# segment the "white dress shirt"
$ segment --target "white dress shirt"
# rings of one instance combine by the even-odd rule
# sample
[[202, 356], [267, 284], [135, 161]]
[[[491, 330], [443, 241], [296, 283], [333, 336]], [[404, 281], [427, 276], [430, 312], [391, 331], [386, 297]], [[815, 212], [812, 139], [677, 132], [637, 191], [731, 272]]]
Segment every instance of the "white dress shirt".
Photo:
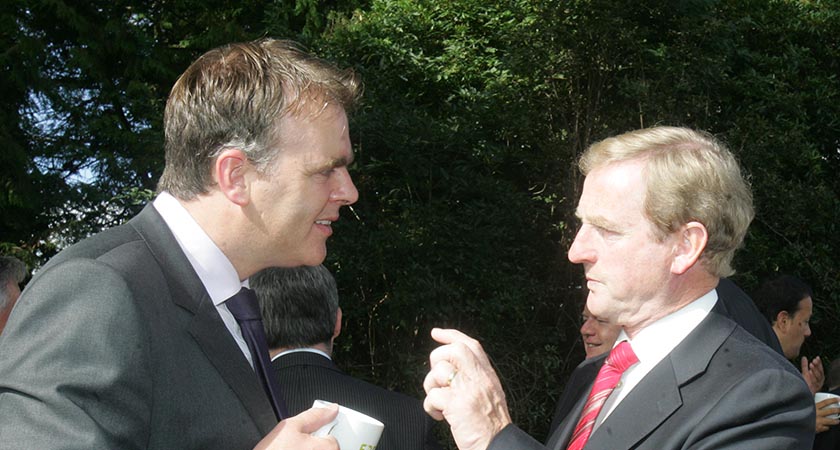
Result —
[[243, 286], [248, 288], [248, 281], [240, 281], [237, 272], [229, 260], [177, 199], [167, 192], [161, 192], [154, 201], [153, 205], [174, 235], [178, 243], [209, 295], [226, 327], [253, 368], [252, 357], [238, 324], [224, 302], [239, 291]]
[[623, 373], [618, 385], [610, 395], [602, 407], [595, 424], [595, 429], [607, 418], [617, 406], [642, 379], [696, 328], [708, 316], [718, 299], [717, 293], [714, 289], [677, 311], [670, 314], [654, 322], [640, 331], [634, 338], [630, 339], [622, 329], [613, 347], [624, 341], [629, 341], [631, 346], [639, 361]]
[[272, 362], [279, 358], [283, 356], [291, 353], [302, 352], [308, 352], [318, 354], [330, 360], [332, 359], [328, 354], [318, 349], [312, 348], [296, 348], [281, 352], [271, 358]]

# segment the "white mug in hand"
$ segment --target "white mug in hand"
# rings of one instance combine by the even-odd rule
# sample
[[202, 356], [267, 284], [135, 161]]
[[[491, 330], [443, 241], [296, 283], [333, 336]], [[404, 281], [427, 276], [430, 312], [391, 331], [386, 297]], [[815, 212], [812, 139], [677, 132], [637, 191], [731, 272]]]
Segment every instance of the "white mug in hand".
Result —
[[[333, 436], [337, 441], [341, 450], [375, 450], [384, 428], [384, 423], [354, 410], [338, 405], [339, 411], [336, 418], [313, 433], [313, 436], [322, 437], [329, 435]], [[312, 407], [327, 408], [332, 403], [321, 400], [315, 400]]]
[[[835, 394], [822, 392], [815, 393], [815, 403], [818, 403], [829, 398], [840, 399], [840, 396]], [[836, 414], [832, 414], [825, 417], [835, 419], [840, 419], [840, 413]], [[825, 407], [828, 408], [840, 408], [840, 404], [835, 404]]]

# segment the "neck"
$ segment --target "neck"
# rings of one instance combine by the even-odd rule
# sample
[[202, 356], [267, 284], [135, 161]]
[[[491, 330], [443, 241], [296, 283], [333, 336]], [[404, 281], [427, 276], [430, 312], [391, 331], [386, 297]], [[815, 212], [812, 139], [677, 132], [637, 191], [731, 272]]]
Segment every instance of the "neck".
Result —
[[260, 266], [256, 264], [253, 255], [257, 254], [247, 244], [246, 240], [241, 239], [241, 236], [248, 236], [252, 234], [244, 230], [240, 218], [243, 211], [238, 206], [228, 201], [218, 192], [212, 192], [188, 201], [178, 199], [191, 216], [214, 243], [228, 259], [236, 270], [240, 280], [244, 280], [258, 271]]
[[[646, 319], [634, 324], [625, 324], [623, 328], [627, 336], [631, 339], [649, 325], [679, 310], [692, 303], [716, 287], [720, 279], [710, 274], [704, 270], [700, 271], [693, 268], [688, 272], [670, 281], [669, 288], [665, 294], [669, 301], [666, 307], [661, 307], [647, 315]], [[651, 306], [658, 302], [650, 302]]]

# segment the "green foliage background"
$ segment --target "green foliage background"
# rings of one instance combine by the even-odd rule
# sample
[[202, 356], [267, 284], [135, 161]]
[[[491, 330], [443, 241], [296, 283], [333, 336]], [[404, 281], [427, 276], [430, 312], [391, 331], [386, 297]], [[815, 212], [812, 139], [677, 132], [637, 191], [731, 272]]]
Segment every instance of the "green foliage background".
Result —
[[480, 339], [494, 360], [504, 384], [516, 423], [541, 439], [547, 430], [553, 405], [569, 372], [583, 358], [577, 335], [581, 272], [564, 259], [575, 230], [573, 212], [580, 184], [574, 158], [593, 140], [655, 123], [705, 128], [728, 143], [750, 176], [758, 214], [736, 263], [736, 281], [749, 291], [774, 273], [794, 273], [815, 287], [817, 319], [803, 353], [833, 358], [840, 356], [840, 341], [832, 325], [840, 318], [839, 223], [840, 119], [840, 7], [839, 1], [680, 0], [675, 2], [606, 0], [296, 1], [112, 1], [8, 0], [1, 13], [0, 136], [6, 147], [0, 153], [0, 251], [17, 254], [36, 267], [65, 245], [131, 217], [150, 197], [163, 166], [161, 113], [171, 84], [196, 56], [219, 44], [268, 36], [298, 39], [318, 54], [359, 71], [366, 83], [365, 101], [350, 124], [358, 161], [352, 171], [362, 198], [337, 224], [328, 259], [340, 285], [346, 324], [335, 357], [354, 375], [421, 397], [432, 326], [457, 327]]

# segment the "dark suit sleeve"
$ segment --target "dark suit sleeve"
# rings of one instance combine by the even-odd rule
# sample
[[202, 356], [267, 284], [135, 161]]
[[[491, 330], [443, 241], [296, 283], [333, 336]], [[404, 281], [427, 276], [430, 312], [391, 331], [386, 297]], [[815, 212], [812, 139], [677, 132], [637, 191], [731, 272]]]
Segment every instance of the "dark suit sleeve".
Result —
[[139, 319], [128, 283], [106, 264], [86, 259], [75, 259], [47, 268], [33, 281], [19, 300], [0, 342], [0, 447], [20, 449], [139, 449], [147, 446], [151, 391], [149, 370], [142, 361], [148, 361], [147, 325]]
[[424, 450], [442, 450], [442, 447], [440, 445], [434, 432], [435, 428], [436, 421], [426, 414], [424, 418], [425, 428], [425, 441], [423, 447]]
[[546, 447], [541, 444], [526, 433], [511, 423], [507, 426], [493, 438], [487, 450], [546, 450]]
[[810, 449], [814, 438], [815, 430], [815, 410], [810, 395], [802, 395], [807, 388], [802, 380], [790, 372], [769, 369], [757, 372], [736, 385], [714, 405], [701, 421], [693, 426], [684, 448], [696, 450], [753, 450], [757, 449], [774, 450]]

